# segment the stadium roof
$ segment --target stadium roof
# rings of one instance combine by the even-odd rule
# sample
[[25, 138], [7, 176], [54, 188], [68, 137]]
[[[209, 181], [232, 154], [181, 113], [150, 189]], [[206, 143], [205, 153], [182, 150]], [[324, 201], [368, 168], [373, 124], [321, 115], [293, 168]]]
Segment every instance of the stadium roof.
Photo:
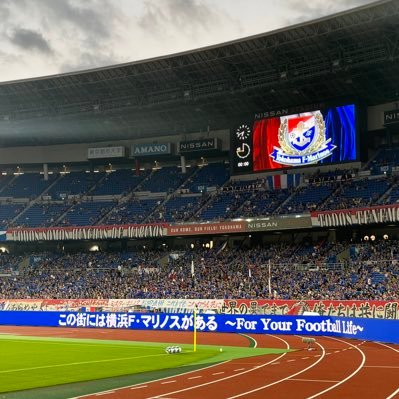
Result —
[[228, 43], [173, 55], [87, 71], [9, 82], [0, 84], [0, 145], [5, 146], [89, 142], [147, 137], [151, 139], [169, 134], [181, 134], [229, 127], [233, 121], [257, 112], [335, 99], [352, 98], [369, 105], [391, 101], [399, 99], [399, 0], [386, 0], [318, 20]]

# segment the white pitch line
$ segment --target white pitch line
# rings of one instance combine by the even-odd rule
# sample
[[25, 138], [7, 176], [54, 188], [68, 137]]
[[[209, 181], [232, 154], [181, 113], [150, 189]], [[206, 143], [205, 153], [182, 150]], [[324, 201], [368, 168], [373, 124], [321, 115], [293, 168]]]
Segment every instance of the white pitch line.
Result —
[[332, 390], [345, 382], [349, 380], [360, 371], [362, 367], [363, 367], [366, 360], [366, 357], [363, 351], [356, 346], [350, 343], [337, 338], [331, 337], [325, 337], [327, 338], [351, 345], [351, 347], [356, 349], [362, 356], [362, 361], [357, 369], [348, 376], [342, 380], [328, 388], [305, 399], [312, 399], [317, 397], [331, 390]]
[[51, 365], [33, 367], [29, 368], [13, 369], [0, 371], [0, 374], [4, 374], [23, 371], [27, 371], [41, 369], [61, 367], [80, 365], [87, 364], [99, 363], [103, 363], [119, 361], [137, 359], [142, 358], [155, 357], [164, 356], [168, 356], [168, 354], [157, 354], [153, 355], [140, 356], [120, 358], [108, 359], [98, 360], [79, 362], [67, 363]]
[[[226, 363], [230, 362], [232, 360], [228, 360], [223, 362], [215, 364], [198, 369], [189, 371], [174, 375], [174, 377], [182, 376], [211, 368], [219, 366]], [[134, 385], [129, 385], [118, 388], [115, 389], [115, 391], [125, 390], [130, 388], [131, 389], [136, 386], [141, 384], [132, 384]], [[88, 393], [90, 394], [80, 395], [82, 396], [67, 398], [70, 399], [79, 399], [95, 395], [95, 393]], [[152, 383], [162, 381], [166, 379], [170, 378], [170, 376], [166, 377], [164, 377], [157, 379], [152, 380], [147, 382]], [[101, 391], [97, 393], [107, 392], [105, 391]]]

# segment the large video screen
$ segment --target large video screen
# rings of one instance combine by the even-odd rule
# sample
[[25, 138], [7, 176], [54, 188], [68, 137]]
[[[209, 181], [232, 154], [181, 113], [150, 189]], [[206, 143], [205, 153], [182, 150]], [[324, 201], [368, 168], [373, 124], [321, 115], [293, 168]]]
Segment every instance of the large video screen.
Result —
[[265, 171], [319, 164], [357, 161], [357, 137], [355, 104], [341, 106], [331, 107], [321, 110], [316, 110], [300, 113], [256, 120], [250, 123], [243, 123], [232, 130], [233, 174]]

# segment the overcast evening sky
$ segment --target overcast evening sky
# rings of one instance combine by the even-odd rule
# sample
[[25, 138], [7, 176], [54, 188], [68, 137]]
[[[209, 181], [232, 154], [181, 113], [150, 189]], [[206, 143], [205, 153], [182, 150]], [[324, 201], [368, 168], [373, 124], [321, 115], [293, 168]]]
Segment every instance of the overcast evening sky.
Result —
[[74, 71], [139, 60], [198, 48], [273, 30], [370, 3], [370, 0], [0, 0], [0, 81], [7, 81]]

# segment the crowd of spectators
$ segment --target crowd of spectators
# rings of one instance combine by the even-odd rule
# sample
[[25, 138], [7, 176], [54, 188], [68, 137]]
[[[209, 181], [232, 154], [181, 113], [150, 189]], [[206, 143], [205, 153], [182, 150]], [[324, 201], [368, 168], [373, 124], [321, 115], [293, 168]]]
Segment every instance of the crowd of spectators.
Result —
[[[152, 251], [144, 250], [140, 252], [57, 254], [44, 253], [31, 256], [29, 265], [21, 268], [18, 273], [0, 277], [0, 298], [188, 298], [309, 299], [350, 299], [399, 300], [399, 254], [396, 241], [379, 242], [358, 244], [321, 242], [316, 245], [303, 243], [280, 243], [253, 249], [233, 249], [221, 248], [181, 251]], [[4, 254], [4, 265], [17, 271], [22, 258]]]

